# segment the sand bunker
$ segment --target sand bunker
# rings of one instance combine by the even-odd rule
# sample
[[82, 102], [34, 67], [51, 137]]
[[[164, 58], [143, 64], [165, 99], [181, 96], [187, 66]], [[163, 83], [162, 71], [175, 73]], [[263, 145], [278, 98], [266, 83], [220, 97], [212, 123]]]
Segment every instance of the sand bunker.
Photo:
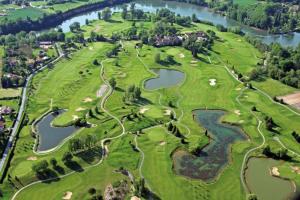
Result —
[[216, 79], [209, 79], [210, 84], [209, 82], [210, 86], [215, 86], [216, 84]]
[[66, 192], [65, 192], [64, 196], [61, 198], [64, 200], [70, 200], [72, 196], [72, 192], [68, 191]]
[[136, 196], [134, 196], [130, 198], [132, 199], [130, 200], [142, 200], [138, 197]]
[[72, 115], [73, 119], [74, 122], [76, 120], [80, 118], [76, 115]]
[[161, 146], [163, 146], [167, 143], [165, 141], [161, 141], [159, 144]]
[[241, 115], [240, 110], [235, 110], [234, 113], [238, 115]]
[[240, 91], [242, 89], [240, 88], [236, 88], [236, 91]]
[[85, 108], [80, 107], [75, 110], [77, 112], [78, 112], [86, 110]]
[[179, 56], [181, 58], [185, 58], [185, 55], [182, 53], [180, 53]]
[[271, 172], [272, 175], [275, 176], [280, 176], [280, 174], [277, 167], [272, 167]]
[[148, 108], [144, 107], [140, 109], [139, 113], [143, 114], [150, 109]]
[[94, 47], [89, 47], [89, 51], [90, 49], [92, 52], [93, 48]]
[[106, 84], [102, 84], [104, 85], [101, 85], [100, 89], [97, 91], [96, 95], [98, 98], [103, 96], [106, 91], [108, 87]]
[[189, 62], [192, 64], [195, 64], [199, 61], [193, 60]]
[[300, 168], [296, 166], [291, 166], [293, 172], [298, 173], [296, 174], [300, 174]]
[[171, 111], [172, 112], [170, 109], [166, 109], [164, 113], [164, 115], [171, 115]]
[[30, 161], [36, 161], [37, 159], [37, 157], [35, 156], [30, 156], [32, 157], [28, 157], [27, 160]]
[[240, 39], [236, 40], [239, 42], [242, 42], [242, 40]]
[[83, 102], [86, 103], [94, 101], [92, 100], [94, 99], [88, 97], [84, 99]]

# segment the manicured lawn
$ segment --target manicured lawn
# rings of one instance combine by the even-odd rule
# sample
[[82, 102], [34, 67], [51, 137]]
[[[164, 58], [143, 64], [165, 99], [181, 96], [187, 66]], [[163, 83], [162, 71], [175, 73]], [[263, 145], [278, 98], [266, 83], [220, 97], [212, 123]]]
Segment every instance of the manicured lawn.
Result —
[[21, 95], [21, 93], [22, 89], [20, 88], [15, 88], [5, 89], [1, 88], [0, 91], [0, 98], [11, 97], [16, 97]]
[[[24, 190], [16, 197], [20, 199], [38, 199], [41, 193], [46, 194], [46, 199], [60, 199], [66, 191], [72, 191], [75, 199], [86, 199], [88, 188], [95, 187], [103, 192], [108, 184], [125, 177], [113, 171], [121, 167], [129, 170], [137, 180], [141, 177], [138, 170], [142, 160], [141, 153], [135, 149], [135, 132], [142, 132], [137, 138], [138, 147], [144, 152], [144, 159], [141, 172], [145, 178], [147, 186], [162, 199], [245, 199], [245, 192], [240, 181], [241, 166], [245, 154], [248, 150], [261, 144], [262, 140], [257, 128], [258, 123], [250, 111], [254, 105], [257, 109], [256, 114], [263, 123], [266, 116], [271, 116], [279, 128], [280, 134], [276, 135], [287, 146], [300, 154], [300, 147], [290, 134], [293, 130], [300, 132], [299, 122], [300, 117], [274, 102], [258, 91], [247, 89], [230, 74], [225, 67], [233, 67], [238, 71], [247, 76], [256, 65], [262, 55], [240, 36], [230, 33], [221, 33], [211, 26], [200, 24], [187, 28], [180, 27], [182, 32], [213, 29], [220, 39], [214, 43], [212, 50], [206, 55], [199, 55], [200, 59], [193, 58], [190, 52], [180, 47], [173, 47], [155, 48], [144, 44], [138, 56], [135, 46], [138, 41], [123, 41], [123, 47], [116, 58], [105, 59], [105, 53], [112, 48], [112, 44], [106, 43], [90, 43], [73, 54], [70, 59], [65, 59], [56, 64], [53, 69], [48, 69], [36, 76], [33, 81], [27, 111], [30, 122], [39, 117], [50, 108], [50, 103], [68, 111], [54, 121], [55, 125], [63, 125], [72, 122], [74, 115], [81, 117], [85, 116], [90, 109], [94, 111], [99, 105], [101, 98], [96, 98], [96, 92], [104, 82], [100, 78], [101, 66], [92, 65], [93, 60], [103, 61], [103, 67], [104, 77], [108, 80], [114, 77], [117, 84], [116, 88], [105, 104], [105, 108], [118, 119], [122, 120], [127, 134], [120, 138], [110, 140], [108, 145], [109, 153], [102, 163], [58, 180], [47, 184], [39, 183]], [[221, 109], [227, 112], [222, 121], [236, 124], [241, 127], [250, 139], [231, 145], [230, 161], [215, 181], [208, 183], [198, 180], [189, 179], [175, 174], [172, 169], [172, 162], [171, 153], [178, 147], [190, 149], [192, 145], [200, 144], [205, 145], [208, 141], [203, 127], [193, 120], [192, 111], [196, 109]], [[55, 157], [67, 172], [71, 172], [61, 161], [62, 154], [68, 150], [68, 142], [55, 152], [42, 156], [34, 155], [32, 151], [34, 140], [30, 135], [30, 124], [22, 129], [9, 172], [12, 177], [18, 176], [25, 185], [37, 179], [31, 170], [31, 163], [36, 162], [27, 160], [31, 156], [37, 156], [38, 160]], [[179, 85], [159, 90], [149, 91], [144, 88], [144, 81], [155, 76], [148, 70], [162, 68], [175, 69], [185, 73], [185, 80]], [[88, 117], [88, 121], [98, 126], [82, 129], [76, 133], [75, 138], [81, 137], [87, 134], [94, 134], [98, 140], [105, 138], [119, 135], [123, 132], [117, 121], [103, 113], [94, 118]], [[115, 30], [125, 30], [132, 23], [124, 22], [117, 13], [113, 18], [114, 22], [95, 21], [91, 25], [83, 27], [86, 38], [93, 31], [110, 36]], [[177, 125], [189, 144], [182, 144], [181, 140], [168, 132], [165, 125], [171, 118], [163, 113], [170, 102], [177, 106], [171, 109], [176, 113], [177, 120], [172, 123]], [[267, 79], [266, 81], [253, 84], [272, 96], [291, 92], [295, 90], [276, 81]], [[141, 88], [143, 100], [133, 103], [124, 102], [124, 97], [129, 86], [134, 85]], [[177, 65], [164, 66], [155, 62], [154, 57], [158, 51], [163, 59], [169, 54], [176, 60]], [[281, 147], [273, 138], [275, 134], [266, 130], [264, 124], [261, 128], [268, 144], [275, 148]], [[75, 160], [84, 168], [96, 164], [99, 159], [99, 155], [91, 162], [87, 162], [84, 157], [76, 156]], [[210, 79], [216, 79], [216, 86], [209, 85]], [[10, 196], [14, 191], [10, 188], [6, 195]], [[148, 109], [142, 114], [138, 113], [144, 108]], [[11, 187], [5, 181], [6, 189]], [[253, 154], [260, 154], [260, 149]], [[151, 25], [144, 23], [147, 28]], [[273, 85], [281, 89], [276, 90]], [[84, 102], [88, 98], [92, 101]], [[142, 24], [136, 23], [139, 28]], [[300, 177], [295, 177], [298, 182]]]

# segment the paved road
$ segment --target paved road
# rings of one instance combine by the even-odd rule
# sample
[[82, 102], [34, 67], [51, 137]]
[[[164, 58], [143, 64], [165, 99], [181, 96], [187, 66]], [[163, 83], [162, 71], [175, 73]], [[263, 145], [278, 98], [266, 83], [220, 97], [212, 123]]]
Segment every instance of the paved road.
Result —
[[12, 146], [18, 131], [19, 126], [21, 122], [21, 118], [25, 109], [26, 104], [27, 100], [27, 92], [29, 84], [32, 78], [38, 73], [42, 71], [46, 68], [47, 68], [50, 63], [52, 64], [56, 62], [64, 56], [64, 55], [62, 52], [62, 51], [58, 45], [56, 45], [57, 49], [58, 49], [59, 57], [52, 61], [48, 64], [43, 66], [35, 71], [29, 76], [27, 77], [25, 86], [23, 88], [21, 99], [21, 105], [20, 105], [16, 121], [15, 122], [13, 127], [12, 128], [11, 134], [8, 141], [4, 152], [0, 161], [0, 170], [1, 172], [3, 168], [8, 155], [10, 150]]

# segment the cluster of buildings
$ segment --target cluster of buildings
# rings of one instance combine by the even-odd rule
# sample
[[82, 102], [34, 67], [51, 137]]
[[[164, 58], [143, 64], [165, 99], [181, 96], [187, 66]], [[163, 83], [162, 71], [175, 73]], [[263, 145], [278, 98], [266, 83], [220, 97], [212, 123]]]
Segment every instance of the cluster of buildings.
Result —
[[198, 32], [194, 32], [186, 33], [178, 35], [164, 36], [155, 36], [154, 39], [154, 45], [155, 47], [172, 46], [180, 46], [184, 40], [189, 38], [193, 36], [196, 36], [198, 41], [206, 41], [208, 38], [207, 34], [205, 32], [199, 31]]
[[6, 121], [4, 116], [10, 115], [10, 114], [14, 112], [15, 111], [11, 108], [7, 106], [1, 106], [0, 109], [0, 133], [4, 131], [5, 131], [6, 127]]

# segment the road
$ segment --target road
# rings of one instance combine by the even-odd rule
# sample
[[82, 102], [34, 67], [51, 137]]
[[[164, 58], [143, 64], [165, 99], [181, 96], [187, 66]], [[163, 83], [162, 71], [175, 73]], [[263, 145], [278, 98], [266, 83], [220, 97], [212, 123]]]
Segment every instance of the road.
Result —
[[1, 159], [0, 162], [0, 170], [1, 172], [4, 166], [10, 150], [12, 146], [16, 136], [18, 132], [18, 129], [20, 125], [22, 116], [24, 112], [26, 106], [27, 98], [27, 92], [31, 79], [38, 73], [42, 71], [50, 65], [48, 64], [52, 64], [56, 62], [64, 56], [60, 47], [56, 44], [59, 56], [54, 60], [38, 69], [31, 74], [31, 75], [26, 78], [26, 83], [24, 87], [23, 87], [21, 99], [21, 105], [20, 105], [16, 120], [13, 127], [12, 128], [11, 134], [9, 138], [5, 149]]

